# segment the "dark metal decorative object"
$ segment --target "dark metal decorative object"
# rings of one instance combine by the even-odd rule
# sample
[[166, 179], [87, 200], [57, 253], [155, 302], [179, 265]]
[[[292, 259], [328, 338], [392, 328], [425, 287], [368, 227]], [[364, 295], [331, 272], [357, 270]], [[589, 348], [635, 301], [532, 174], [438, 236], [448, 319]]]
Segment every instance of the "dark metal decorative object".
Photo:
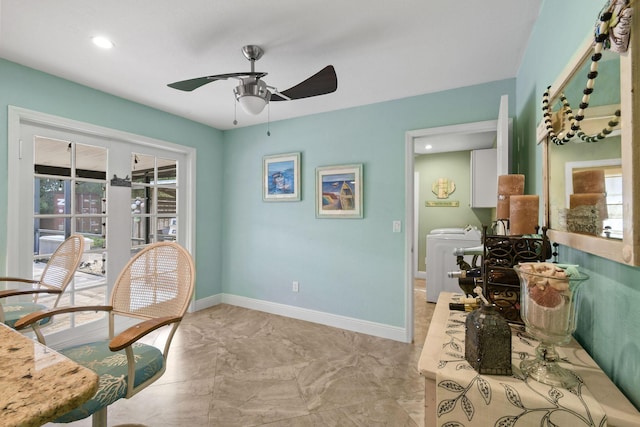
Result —
[[546, 235], [546, 228], [542, 228], [542, 235], [511, 235], [507, 236], [499, 235], [487, 235], [485, 231], [483, 239], [485, 247], [485, 264], [488, 260], [490, 266], [497, 267], [512, 267], [520, 262], [529, 262], [542, 261], [551, 257], [551, 247], [548, 239]]
[[468, 315], [465, 324], [465, 359], [479, 374], [490, 375], [512, 375], [511, 351], [511, 330], [507, 322], [496, 310], [495, 304], [483, 305]]
[[551, 245], [546, 234], [546, 228], [542, 227], [542, 234], [536, 235], [487, 235], [487, 227], [483, 227], [484, 254], [483, 259], [483, 289], [487, 299], [496, 306], [497, 311], [509, 322], [523, 324], [520, 314], [520, 285], [518, 277], [512, 267], [521, 262], [528, 262], [545, 261], [552, 256]]
[[131, 180], [128, 175], [124, 178], [121, 178], [117, 177], [114, 173], [114, 175], [110, 182], [111, 186], [127, 187], [131, 187]]

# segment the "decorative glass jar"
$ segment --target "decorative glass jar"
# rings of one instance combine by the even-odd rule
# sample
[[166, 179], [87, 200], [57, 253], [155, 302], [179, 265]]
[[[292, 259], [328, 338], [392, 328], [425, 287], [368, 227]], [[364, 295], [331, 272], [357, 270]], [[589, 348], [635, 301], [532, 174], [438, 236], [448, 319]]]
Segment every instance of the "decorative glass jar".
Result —
[[524, 373], [538, 381], [553, 386], [568, 388], [574, 387], [578, 383], [578, 379], [573, 372], [558, 365], [560, 358], [554, 346], [567, 344], [576, 328], [575, 292], [579, 284], [588, 279], [587, 275], [578, 271], [577, 266], [565, 266], [549, 263], [522, 263], [514, 268], [520, 278], [521, 288], [521, 317], [525, 324], [527, 332], [537, 339], [540, 343], [536, 349], [535, 359], [521, 361], [521, 368]]

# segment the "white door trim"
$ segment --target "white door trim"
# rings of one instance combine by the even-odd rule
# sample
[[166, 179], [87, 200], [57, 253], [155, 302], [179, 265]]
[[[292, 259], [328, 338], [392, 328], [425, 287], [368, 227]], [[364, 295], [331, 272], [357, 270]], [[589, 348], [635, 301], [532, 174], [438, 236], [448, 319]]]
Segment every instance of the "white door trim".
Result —
[[414, 248], [415, 235], [414, 226], [414, 200], [415, 196], [414, 183], [414, 137], [409, 130], [405, 135], [405, 242], [405, 342], [409, 343], [413, 341], [414, 333], [414, 294], [413, 290], [414, 252], [418, 248]]

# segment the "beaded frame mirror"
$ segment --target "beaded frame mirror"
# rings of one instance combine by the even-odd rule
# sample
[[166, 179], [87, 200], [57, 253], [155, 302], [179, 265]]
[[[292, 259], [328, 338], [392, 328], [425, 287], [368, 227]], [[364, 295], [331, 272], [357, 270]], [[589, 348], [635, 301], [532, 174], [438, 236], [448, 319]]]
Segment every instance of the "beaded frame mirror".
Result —
[[[560, 75], [543, 96], [542, 108], [544, 117], [543, 134], [537, 139], [543, 141], [543, 174], [544, 224], [548, 229], [548, 235], [551, 241], [618, 262], [636, 266], [640, 265], [640, 186], [633, 186], [640, 174], [640, 147], [633, 146], [633, 134], [640, 135], [639, 122], [632, 120], [635, 110], [640, 111], [640, 96], [633, 96], [634, 82], [640, 82], [640, 73], [638, 69], [639, 46], [638, 33], [631, 32], [627, 51], [621, 54], [604, 52], [612, 46], [609, 35], [627, 5], [626, 1], [618, 0], [607, 3], [600, 15], [600, 21], [595, 33], [592, 31]], [[590, 220], [598, 223], [593, 227], [578, 227], [577, 232], [575, 227], [567, 227], [562, 216], [572, 212], [570, 201], [565, 198], [565, 163], [609, 159], [606, 156], [620, 158], [621, 193], [619, 203], [621, 229], [619, 234], [605, 233], [604, 227], [597, 226], [602, 220], [602, 215], [598, 216], [597, 206], [593, 206], [594, 215], [577, 215], [580, 221]], [[595, 93], [609, 93], [612, 86], [619, 91], [619, 100], [600, 106], [594, 99]], [[615, 78], [606, 78], [604, 55], [615, 55]], [[573, 103], [563, 98], [571, 85], [579, 87], [582, 92]], [[570, 108], [579, 108], [575, 114]], [[632, 19], [628, 9], [627, 19]]]

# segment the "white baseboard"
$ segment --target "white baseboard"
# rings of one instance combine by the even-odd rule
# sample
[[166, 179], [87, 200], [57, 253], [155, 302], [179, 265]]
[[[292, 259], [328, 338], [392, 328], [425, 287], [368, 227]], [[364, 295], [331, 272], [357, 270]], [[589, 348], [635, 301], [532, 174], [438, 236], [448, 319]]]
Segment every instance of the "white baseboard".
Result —
[[260, 300], [229, 294], [219, 294], [195, 301], [194, 306], [196, 311], [217, 305], [223, 303], [264, 312], [296, 319], [303, 320], [360, 333], [407, 343], [407, 333], [405, 328], [391, 326], [373, 322], [293, 306]]
[[416, 271], [415, 274], [415, 278], [424, 279], [426, 279], [426, 271]]
[[[392, 326], [319, 311], [228, 294], [219, 294], [197, 300], [190, 305], [189, 312], [197, 311], [212, 307], [223, 303], [296, 319], [302, 320], [374, 336], [402, 342], [408, 342], [406, 329]], [[84, 337], [89, 336], [97, 337], [105, 331], [105, 324], [93, 323], [92, 324], [79, 326], [72, 337], [65, 333], [46, 335], [47, 344], [54, 349], [64, 348], [87, 341]], [[118, 325], [117, 330], [123, 330], [125, 325]], [[46, 334], [46, 328], [42, 331]]]
[[222, 303], [222, 294], [218, 294], [211, 296], [196, 300], [191, 304], [189, 308], [189, 312], [198, 311], [215, 306]]

